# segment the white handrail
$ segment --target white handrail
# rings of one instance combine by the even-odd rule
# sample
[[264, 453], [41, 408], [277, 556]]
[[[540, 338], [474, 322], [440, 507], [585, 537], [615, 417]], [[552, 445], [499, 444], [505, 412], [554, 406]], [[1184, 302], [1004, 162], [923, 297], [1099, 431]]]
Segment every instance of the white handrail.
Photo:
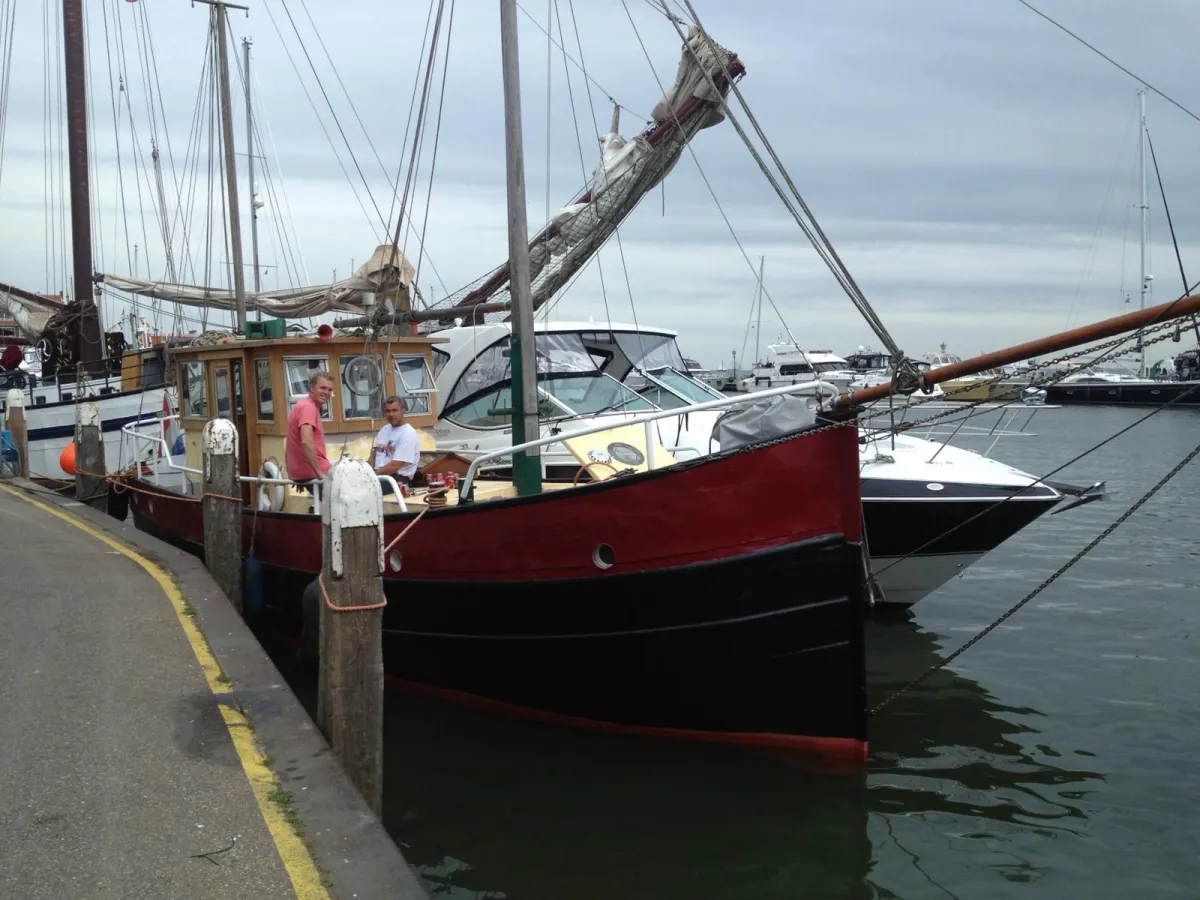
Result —
[[[490, 460], [511, 456], [514, 452], [561, 442], [566, 439], [600, 433], [618, 428], [652, 422], [661, 419], [687, 415], [694, 412], [726, 408], [762, 398], [790, 394], [798, 394], [818, 388], [832, 390], [836, 397], [839, 393], [834, 385], [822, 381], [810, 381], [721, 399], [668, 410], [661, 409], [635, 417], [541, 438], [483, 453], [473, 459], [469, 466], [460, 491], [460, 497], [470, 498], [475, 477], [481, 464]], [[648, 453], [652, 453], [648, 444]]]

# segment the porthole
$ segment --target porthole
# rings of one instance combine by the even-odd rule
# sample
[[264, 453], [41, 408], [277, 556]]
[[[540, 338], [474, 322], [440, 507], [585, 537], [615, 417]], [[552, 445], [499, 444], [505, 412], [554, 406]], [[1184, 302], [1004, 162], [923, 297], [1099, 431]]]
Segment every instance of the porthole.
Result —
[[944, 490], [944, 485], [940, 483], [930, 483], [926, 485], [928, 490], [933, 491], [940, 491]]
[[400, 572], [402, 565], [402, 557], [399, 551], [392, 551], [388, 557], [388, 564], [390, 569], [394, 572]]
[[153, 500], [147, 500], [147, 507], [149, 512], [152, 513], [154, 512], [154, 505]]
[[611, 568], [615, 563], [615, 553], [612, 547], [606, 544], [599, 544], [593, 552], [592, 559], [595, 566], [600, 569], [605, 570]]

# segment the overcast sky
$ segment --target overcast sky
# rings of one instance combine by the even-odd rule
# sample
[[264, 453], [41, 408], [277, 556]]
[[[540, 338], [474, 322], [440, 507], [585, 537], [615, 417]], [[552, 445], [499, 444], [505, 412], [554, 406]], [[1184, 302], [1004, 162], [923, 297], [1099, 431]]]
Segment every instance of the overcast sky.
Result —
[[[1123, 288], [1138, 302], [1136, 82], [1013, 0], [747, 0], [738, 4], [693, 0], [712, 37], [737, 52], [748, 69], [740, 87], [761, 125], [858, 282], [906, 352], [920, 356], [944, 341], [962, 355], [977, 353], [1122, 311]], [[290, 284], [284, 258], [300, 260], [310, 284], [347, 275], [379, 242], [391, 202], [390, 180], [407, 156], [403, 141], [429, 7], [426, 2], [247, 0], [251, 14], [231, 13], [232, 35], [253, 38], [256, 103], [273, 188], [259, 217], [266, 288]], [[192, 178], [184, 160], [194, 117], [209, 17], [207, 8], [180, 0], [88, 0], [89, 56], [96, 166], [97, 269], [126, 273], [137, 241], [139, 274], [165, 277], [148, 164], [150, 135], [142, 15], [149, 23], [165, 117], [157, 126], [171, 216], [180, 208], [178, 185]], [[527, 0], [519, 17], [530, 228], [537, 229], [582, 183], [575, 119], [589, 173], [598, 155], [593, 117], [604, 131], [611, 115], [608, 95], [623, 105], [622, 133], [639, 132], [680, 58], [677, 33], [645, 0], [627, 0], [636, 33], [620, 0], [573, 0], [583, 52], [579, 53], [568, 0]], [[714, 367], [747, 344], [755, 279], [688, 153], [621, 228], [623, 257], [614, 241], [555, 307], [555, 317], [638, 322], [676, 328], [685, 352]], [[434, 300], [484, 274], [507, 256], [498, 4], [492, 0], [459, 0], [453, 22], [439, 142], [419, 285]], [[804, 346], [846, 352], [875, 340], [788, 216], [733, 129], [725, 122], [695, 138], [695, 154], [752, 262], [765, 257], [765, 285], [791, 331]], [[58, 80], [57, 2], [20, 4], [0, 189], [0, 279], [35, 290], [63, 288], [62, 205], [46, 201], [45, 73]], [[1190, 0], [1036, 0], [1038, 6], [1185, 106], [1200, 111], [1193, 43], [1200, 30], [1200, 5]], [[1153, 93], [1147, 96], [1148, 121], [1190, 277], [1199, 278], [1199, 180], [1193, 162], [1200, 124]], [[1177, 296], [1181, 280], [1151, 168], [1151, 263], [1157, 303]], [[202, 131], [202, 159], [191, 198], [193, 269], [180, 280], [203, 280], [208, 131]], [[552, 48], [547, 110], [547, 5], [561, 13], [567, 49], [595, 81], [589, 98], [578, 69], [570, 64], [574, 116], [561, 52]], [[123, 72], [136, 135], [125, 110], [120, 117], [124, 210], [119, 204], [111, 86]], [[368, 197], [305, 57], [307, 50], [371, 189]], [[432, 141], [424, 148], [414, 217], [424, 220]], [[235, 72], [235, 137], [244, 152], [245, 119]], [[782, 334], [780, 318], [764, 303], [763, 342]], [[224, 283], [226, 253], [213, 251], [213, 280]], [[383, 166], [359, 126], [341, 85], [353, 100]], [[281, 250], [280, 223], [290, 236], [290, 252]], [[238, 161], [245, 207], [245, 156]]]

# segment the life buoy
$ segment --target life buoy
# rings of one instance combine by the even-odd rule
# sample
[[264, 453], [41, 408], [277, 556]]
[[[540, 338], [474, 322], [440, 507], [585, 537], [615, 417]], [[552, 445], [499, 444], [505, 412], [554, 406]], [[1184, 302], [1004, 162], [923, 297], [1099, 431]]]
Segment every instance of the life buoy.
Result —
[[[262, 511], [279, 511], [283, 508], [285, 496], [285, 487], [281, 484], [270, 484], [260, 483], [258, 495], [258, 508]], [[261, 467], [257, 476], [261, 479], [269, 479], [278, 480], [283, 477], [277, 464], [271, 460], [266, 460]]]

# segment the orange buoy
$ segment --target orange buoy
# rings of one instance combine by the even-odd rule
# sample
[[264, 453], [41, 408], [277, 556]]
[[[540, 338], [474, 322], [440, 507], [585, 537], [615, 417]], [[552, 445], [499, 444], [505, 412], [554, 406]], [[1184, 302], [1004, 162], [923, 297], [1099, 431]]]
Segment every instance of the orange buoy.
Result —
[[74, 476], [76, 473], [76, 449], [73, 441], [65, 447], [60, 455], [59, 462], [60, 467], [67, 475]]

